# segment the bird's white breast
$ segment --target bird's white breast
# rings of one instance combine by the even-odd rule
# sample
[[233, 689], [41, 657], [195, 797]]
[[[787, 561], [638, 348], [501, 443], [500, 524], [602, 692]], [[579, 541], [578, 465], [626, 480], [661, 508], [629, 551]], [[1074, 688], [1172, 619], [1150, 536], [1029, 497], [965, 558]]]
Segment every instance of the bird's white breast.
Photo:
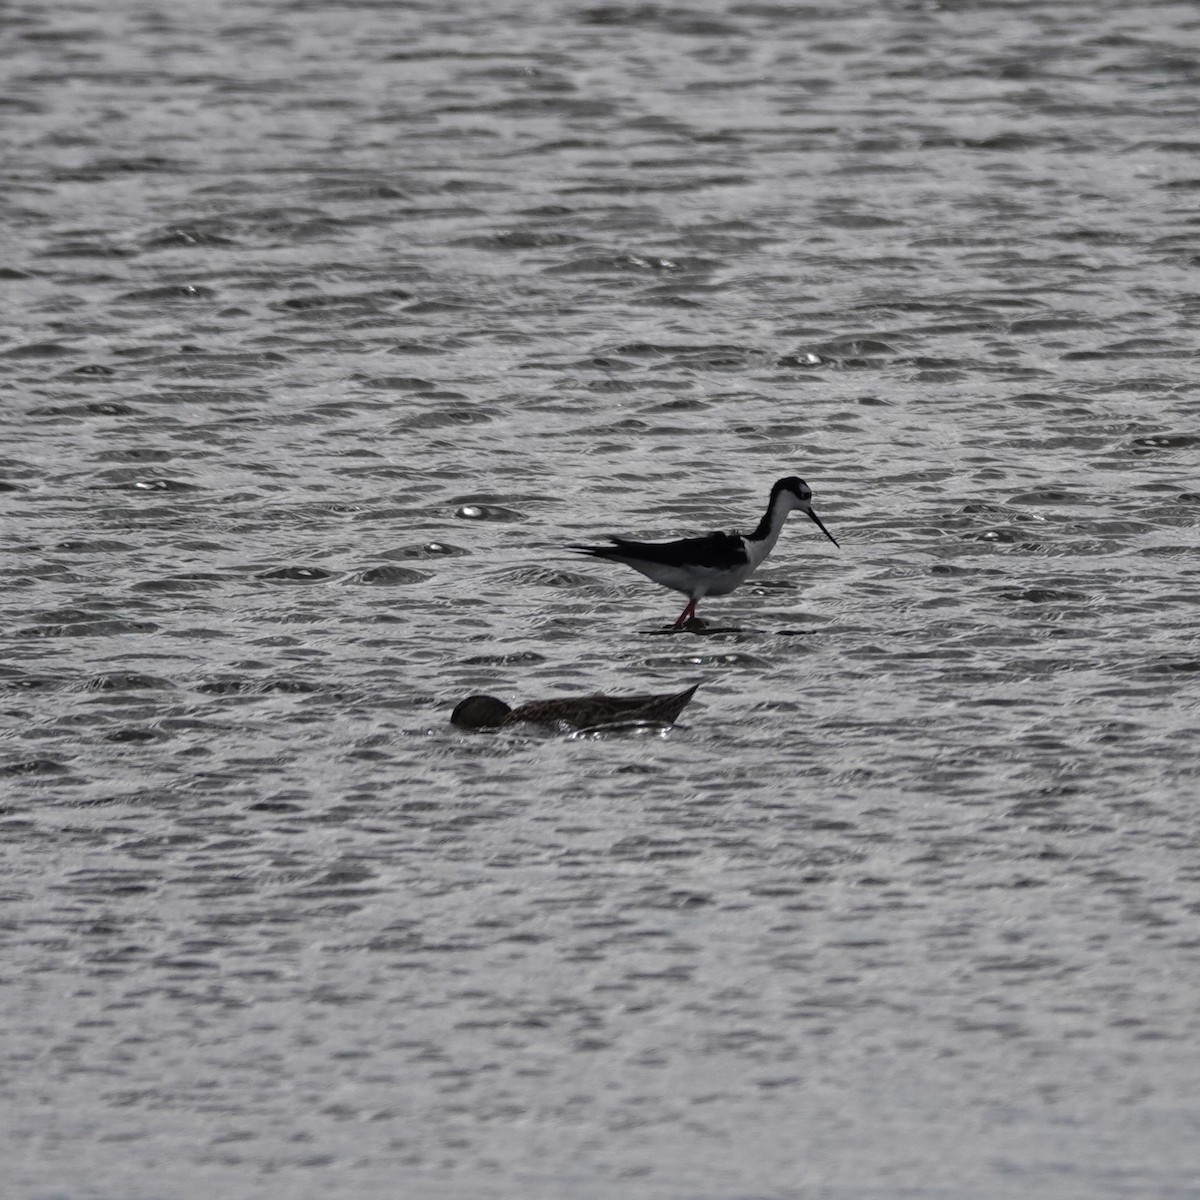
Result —
[[696, 599], [710, 595], [724, 595], [736, 589], [759, 564], [751, 559], [732, 568], [718, 569], [706, 568], [700, 565], [679, 566], [631, 560], [625, 560], [627, 564], [661, 586], [678, 591]]

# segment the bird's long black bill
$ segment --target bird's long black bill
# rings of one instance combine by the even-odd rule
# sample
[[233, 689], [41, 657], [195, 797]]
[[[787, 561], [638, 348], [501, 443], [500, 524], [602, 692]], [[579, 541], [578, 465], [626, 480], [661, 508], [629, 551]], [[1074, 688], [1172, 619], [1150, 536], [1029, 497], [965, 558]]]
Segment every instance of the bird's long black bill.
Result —
[[828, 531], [821, 520], [812, 508], [807, 508], [807, 514], [810, 518], [833, 544], [839, 548], [840, 546], [836, 539]]

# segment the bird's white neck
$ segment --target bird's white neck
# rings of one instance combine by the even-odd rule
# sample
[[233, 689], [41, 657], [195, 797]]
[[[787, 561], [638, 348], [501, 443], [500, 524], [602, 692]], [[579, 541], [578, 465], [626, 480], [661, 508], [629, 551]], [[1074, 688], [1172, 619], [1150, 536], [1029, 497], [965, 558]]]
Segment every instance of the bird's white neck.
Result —
[[762, 563], [771, 552], [779, 537], [789, 513], [803, 506], [791, 492], [780, 492], [773, 495], [766, 511], [757, 528], [750, 534], [745, 536], [747, 553], [755, 567]]

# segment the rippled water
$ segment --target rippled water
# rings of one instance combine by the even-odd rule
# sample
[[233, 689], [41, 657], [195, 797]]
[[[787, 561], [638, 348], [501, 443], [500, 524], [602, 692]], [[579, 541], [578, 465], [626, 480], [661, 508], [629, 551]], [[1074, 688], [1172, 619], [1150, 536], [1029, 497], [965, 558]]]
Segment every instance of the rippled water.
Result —
[[[14, 1200], [246, 1196], [717, 1200], [1200, 1196], [1198, 685], [1200, 13], [1187, 3], [449, 4], [213, 1], [176, 5], [10, 4], [3, 28], [3, 535], [3, 1085], [2, 1159]], [[612, 533], [661, 538], [756, 522], [774, 478], [803, 475], [841, 552], [798, 517], [750, 584], [700, 609], [723, 633], [658, 637], [678, 599], [620, 567], [572, 559], [561, 548]], [[483, 689], [515, 702], [591, 692], [675, 691], [699, 679], [702, 689], [670, 735], [463, 734], [446, 722], [455, 701]]]

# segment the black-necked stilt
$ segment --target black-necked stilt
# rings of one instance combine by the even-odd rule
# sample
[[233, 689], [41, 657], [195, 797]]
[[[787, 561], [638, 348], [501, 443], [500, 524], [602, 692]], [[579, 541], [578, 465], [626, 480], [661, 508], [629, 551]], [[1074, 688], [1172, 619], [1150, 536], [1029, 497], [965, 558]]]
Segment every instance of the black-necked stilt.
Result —
[[805, 482], [794, 476], [778, 480], [773, 486], [766, 511], [755, 530], [748, 534], [714, 532], [709, 535], [661, 543], [646, 543], [610, 536], [611, 546], [572, 546], [568, 548], [587, 555], [628, 565], [660, 585], [684, 593], [689, 601], [673, 628], [680, 629], [694, 615], [698, 600], [706, 596], [728, 594], [742, 584], [771, 553], [790, 511], [804, 511], [834, 545], [839, 545], [812, 508], [812, 491]]
[[458, 704], [451, 715], [452, 724], [467, 729], [497, 728], [523, 722], [546, 725], [566, 725], [577, 729], [628, 722], [672, 724], [698, 688], [698, 683], [680, 693], [652, 694], [618, 697], [602, 695], [556, 699], [530, 703], [514, 709], [495, 697], [480, 695], [471, 696]]

